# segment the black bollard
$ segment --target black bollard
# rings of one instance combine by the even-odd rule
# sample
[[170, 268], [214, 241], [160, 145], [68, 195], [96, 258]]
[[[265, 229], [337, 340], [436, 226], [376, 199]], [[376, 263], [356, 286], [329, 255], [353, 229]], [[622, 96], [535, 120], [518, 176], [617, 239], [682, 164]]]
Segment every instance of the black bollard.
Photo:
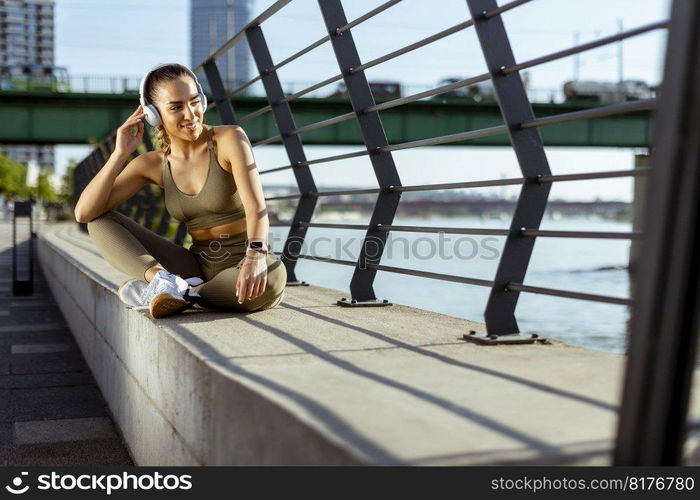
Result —
[[[13, 276], [13, 295], [18, 296], [24, 296], [33, 295], [33, 270], [34, 238], [32, 212], [32, 201], [16, 201], [14, 205], [13, 228], [13, 264], [12, 268]], [[29, 261], [29, 280], [19, 280], [17, 274], [18, 257], [17, 254], [17, 217], [28, 217], [30, 233], [29, 242], [29, 251], [28, 255]]]

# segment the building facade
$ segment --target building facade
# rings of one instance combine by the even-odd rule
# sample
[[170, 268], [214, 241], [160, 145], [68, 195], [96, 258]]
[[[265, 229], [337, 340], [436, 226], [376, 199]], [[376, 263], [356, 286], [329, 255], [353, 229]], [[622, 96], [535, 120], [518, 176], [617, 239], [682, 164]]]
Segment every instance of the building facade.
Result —
[[[190, 0], [190, 14], [191, 64], [193, 68], [202, 63], [208, 56], [219, 48], [245, 26], [251, 19], [254, 0]], [[232, 89], [248, 81], [251, 77], [251, 55], [246, 40], [238, 43], [217, 60], [217, 65], [226, 88]], [[209, 90], [205, 77], [200, 79], [205, 91]]]
[[[7, 80], [29, 74], [40, 75], [54, 66], [54, 0], [0, 0], [0, 73]], [[54, 146], [0, 145], [0, 150], [13, 160], [25, 165], [34, 160], [40, 168], [54, 171]]]

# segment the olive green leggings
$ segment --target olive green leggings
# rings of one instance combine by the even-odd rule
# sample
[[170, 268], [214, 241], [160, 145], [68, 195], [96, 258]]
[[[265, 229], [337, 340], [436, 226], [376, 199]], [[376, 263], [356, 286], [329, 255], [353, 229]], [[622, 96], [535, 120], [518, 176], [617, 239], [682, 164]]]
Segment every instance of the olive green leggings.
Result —
[[270, 249], [267, 258], [268, 271], [266, 287], [262, 295], [239, 304], [235, 293], [237, 281], [245, 251], [246, 231], [232, 236], [226, 235], [221, 239], [199, 241], [195, 240], [189, 250], [160, 236], [117, 211], [109, 211], [87, 224], [88, 233], [103, 257], [115, 268], [137, 279], [145, 280], [144, 272], [158, 263], [168, 271], [183, 278], [198, 277], [206, 281], [193, 289], [201, 295], [203, 306], [240, 311], [253, 311], [271, 308], [280, 303], [284, 295], [287, 278], [286, 268], [278, 257]]

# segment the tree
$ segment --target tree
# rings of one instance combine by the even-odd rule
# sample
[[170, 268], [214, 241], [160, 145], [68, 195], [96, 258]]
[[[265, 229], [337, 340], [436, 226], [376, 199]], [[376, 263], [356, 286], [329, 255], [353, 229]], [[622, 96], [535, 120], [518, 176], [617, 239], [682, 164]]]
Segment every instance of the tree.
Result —
[[27, 167], [12, 160], [0, 152], [0, 194], [9, 195], [22, 198], [28, 198], [30, 194], [30, 190], [26, 183], [27, 171]]
[[47, 170], [41, 170], [38, 175], [37, 180], [37, 184], [33, 191], [36, 198], [44, 202], [53, 202], [59, 199], [58, 195], [51, 181], [52, 173]]

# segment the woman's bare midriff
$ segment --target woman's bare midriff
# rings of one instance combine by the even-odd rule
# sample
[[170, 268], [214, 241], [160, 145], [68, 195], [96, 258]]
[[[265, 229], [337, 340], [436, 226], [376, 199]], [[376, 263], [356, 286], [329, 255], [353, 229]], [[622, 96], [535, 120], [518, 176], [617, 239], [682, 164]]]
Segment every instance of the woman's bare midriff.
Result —
[[233, 222], [211, 228], [196, 230], [190, 230], [189, 232], [193, 240], [200, 240], [223, 239], [246, 231], [247, 227], [245, 218]]

